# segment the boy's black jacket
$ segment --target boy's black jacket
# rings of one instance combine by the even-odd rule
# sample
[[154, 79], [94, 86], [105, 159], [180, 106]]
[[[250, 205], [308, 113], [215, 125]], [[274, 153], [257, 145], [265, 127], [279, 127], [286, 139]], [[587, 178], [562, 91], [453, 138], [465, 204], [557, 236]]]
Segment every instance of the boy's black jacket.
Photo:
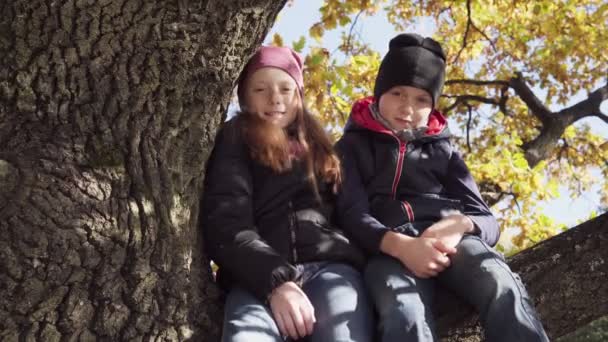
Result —
[[205, 242], [205, 249], [210, 258], [219, 266], [218, 281], [224, 287], [238, 284], [264, 301], [274, 288], [287, 281], [299, 281], [299, 275], [294, 265], [298, 263], [317, 261], [337, 261], [349, 263], [360, 268], [364, 262], [364, 254], [338, 230], [328, 222], [332, 214], [335, 195], [331, 194], [330, 187], [320, 181], [320, 192], [324, 205], [319, 204], [307, 179], [302, 163], [295, 165], [291, 171], [278, 173], [252, 159], [240, 131], [239, 116], [223, 125], [217, 135], [214, 148], [207, 164], [201, 209], [201, 225]]
[[344, 182], [338, 197], [337, 216], [341, 227], [348, 231], [359, 244], [372, 254], [378, 253], [381, 239], [388, 230], [397, 228], [411, 235], [416, 235], [441, 218], [443, 210], [459, 210], [472, 219], [480, 236], [491, 246], [495, 245], [499, 237], [499, 228], [497, 222], [482, 198], [469, 170], [449, 139], [450, 135], [445, 118], [437, 110], [432, 113], [425, 133], [411, 141], [403, 141], [374, 118], [369, 107], [374, 101], [372, 96], [355, 103], [341, 139], [336, 144], [344, 172]]

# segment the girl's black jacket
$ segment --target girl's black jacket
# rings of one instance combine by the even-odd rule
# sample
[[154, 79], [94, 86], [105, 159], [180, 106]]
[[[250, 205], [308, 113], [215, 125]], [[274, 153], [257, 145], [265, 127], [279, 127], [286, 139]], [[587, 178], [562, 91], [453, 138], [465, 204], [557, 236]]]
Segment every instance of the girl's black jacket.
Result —
[[358, 268], [363, 267], [364, 254], [348, 240], [343, 233], [330, 224], [335, 197], [331, 192], [331, 186], [319, 181], [319, 190], [322, 200], [322, 205], [317, 199], [307, 178], [303, 162], [296, 162], [290, 171], [278, 173], [253, 159], [241, 133], [240, 125], [244, 120], [238, 116], [224, 124], [216, 137], [215, 146], [207, 163], [201, 210], [201, 223], [207, 254], [219, 266], [218, 281], [223, 288], [238, 284], [264, 301], [274, 288], [288, 281], [298, 281], [300, 276], [295, 264], [317, 261], [332, 261], [348, 263]]
[[337, 201], [337, 210], [340, 226], [346, 228], [356, 241], [370, 253], [378, 253], [381, 240], [387, 231], [392, 230], [416, 236], [429, 226], [440, 220], [444, 211], [457, 210], [471, 218], [480, 237], [491, 246], [495, 245], [500, 235], [498, 223], [483, 200], [469, 170], [450, 140], [450, 135], [445, 118], [435, 110], [429, 118], [428, 128], [409, 140], [396, 135], [376, 120], [370, 109], [374, 101], [372, 96], [355, 103], [341, 139], [337, 142], [336, 147], [344, 168], [344, 183]]

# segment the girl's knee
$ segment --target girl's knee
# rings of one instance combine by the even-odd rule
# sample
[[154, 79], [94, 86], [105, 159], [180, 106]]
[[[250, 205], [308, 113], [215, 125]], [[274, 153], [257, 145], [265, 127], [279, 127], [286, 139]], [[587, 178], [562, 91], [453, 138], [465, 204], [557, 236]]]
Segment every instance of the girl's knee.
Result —
[[362, 274], [359, 270], [352, 266], [348, 264], [342, 263], [332, 263], [327, 265], [326, 265], [322, 271], [322, 273], [330, 274], [335, 277], [342, 278], [348, 280], [358, 281], [362, 278]]

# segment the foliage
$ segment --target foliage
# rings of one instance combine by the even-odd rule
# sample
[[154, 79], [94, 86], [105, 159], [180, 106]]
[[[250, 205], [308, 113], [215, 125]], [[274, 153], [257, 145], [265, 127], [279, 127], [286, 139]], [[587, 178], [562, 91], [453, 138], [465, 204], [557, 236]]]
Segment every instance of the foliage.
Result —
[[602, 342], [608, 340], [608, 316], [605, 316], [592, 322], [587, 325], [582, 327], [571, 333], [558, 339], [557, 342]]
[[[307, 37], [302, 37], [291, 45], [298, 51], [305, 51], [307, 102], [338, 138], [348, 117], [351, 104], [357, 99], [372, 93], [373, 82], [382, 56], [371, 48], [356, 32], [357, 23], [370, 16], [385, 15], [398, 31], [406, 31], [421, 20], [430, 20], [436, 27], [434, 38], [441, 42], [448, 54], [448, 81], [438, 107], [449, 117], [467, 162], [484, 195], [492, 205], [504, 228], [518, 228], [520, 233], [512, 240], [517, 248], [523, 248], [547, 238], [563, 229], [540, 211], [539, 203], [559, 196], [558, 186], [565, 186], [576, 196], [600, 183], [603, 207], [608, 207], [608, 144], [603, 137], [594, 134], [588, 125], [577, 121], [593, 114], [608, 123], [608, 117], [599, 111], [599, 102], [594, 102], [585, 113], [572, 116], [565, 124], [559, 125], [572, 108], [572, 100], [580, 91], [590, 93], [600, 88], [602, 99], [608, 98], [607, 70], [608, 56], [605, 51], [605, 43], [608, 39], [608, 3], [602, 0], [520, 1], [434, 1], [388, 0], [378, 1], [350, 0], [346, 1], [326, 0], [320, 8], [321, 20], [309, 28]], [[532, 143], [556, 124], [560, 127], [544, 148], [545, 154], [536, 159], [532, 158]], [[336, 47], [324, 46], [323, 35], [334, 28], [341, 31], [341, 43]], [[272, 41], [281, 46], [284, 40], [277, 34]], [[532, 90], [528, 95], [520, 89]]]

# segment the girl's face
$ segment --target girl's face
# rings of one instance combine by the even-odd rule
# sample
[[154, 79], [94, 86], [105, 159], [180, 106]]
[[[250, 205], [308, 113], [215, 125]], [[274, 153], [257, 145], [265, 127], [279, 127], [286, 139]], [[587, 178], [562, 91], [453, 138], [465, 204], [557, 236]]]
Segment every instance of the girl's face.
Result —
[[408, 86], [394, 86], [380, 97], [379, 104], [379, 111], [383, 118], [389, 122], [394, 129], [398, 130], [411, 129], [425, 126], [428, 122], [428, 118], [432, 110], [432, 96], [426, 91], [419, 88]]
[[295, 120], [297, 111], [301, 108], [300, 96], [296, 82], [289, 74], [277, 68], [269, 67], [265, 67], [257, 70], [247, 78], [245, 85], [245, 103], [247, 110], [257, 115], [263, 119], [271, 122], [284, 129]]

